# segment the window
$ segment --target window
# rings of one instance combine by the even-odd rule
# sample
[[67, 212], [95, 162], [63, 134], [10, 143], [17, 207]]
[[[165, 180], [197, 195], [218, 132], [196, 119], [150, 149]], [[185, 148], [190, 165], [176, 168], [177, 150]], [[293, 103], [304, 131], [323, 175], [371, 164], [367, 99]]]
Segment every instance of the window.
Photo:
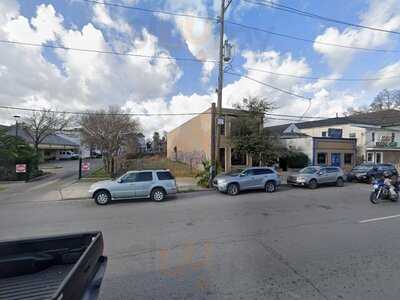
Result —
[[136, 178], [136, 182], [141, 182], [152, 181], [153, 177], [152, 176], [152, 172], [138, 172]]
[[375, 132], [372, 132], [371, 134], [371, 138], [372, 142], [375, 142]]
[[231, 164], [234, 165], [246, 165], [246, 155], [237, 151], [234, 151], [232, 148], [231, 160]]
[[338, 168], [334, 167], [328, 167], [330, 168], [326, 168], [327, 173], [333, 173], [338, 172]]
[[248, 169], [250, 170], [246, 170], [242, 173], [245, 174], [247, 176], [255, 175], [255, 173], [253, 169]]
[[318, 170], [318, 173], [322, 175], [327, 173], [327, 169], [326, 168], [322, 168]]
[[372, 152], [367, 152], [367, 162], [374, 162], [374, 153]]
[[392, 143], [395, 142], [395, 133], [392, 133], [391, 136], [391, 141]]
[[326, 137], [327, 136], [327, 132], [325, 131], [322, 132], [322, 137]]
[[254, 175], [261, 175], [270, 174], [274, 173], [271, 169], [261, 168], [259, 169], [254, 169]]
[[377, 152], [375, 155], [375, 162], [378, 163], [382, 163], [383, 159], [383, 153], [381, 152]]
[[352, 164], [352, 160], [353, 154], [351, 153], [345, 153], [344, 156], [344, 164]]
[[157, 176], [159, 180], [173, 180], [174, 178], [172, 174], [170, 172], [166, 171], [167, 172], [157, 172]]
[[136, 178], [136, 173], [128, 173], [130, 174], [126, 174], [125, 176], [121, 178], [121, 182], [125, 183], [134, 182], [135, 182]]
[[225, 135], [225, 123], [218, 126], [220, 126], [220, 133], [221, 135]]
[[317, 158], [317, 163], [318, 165], [322, 165], [326, 164], [326, 158], [327, 154], [325, 153], [318, 153]]
[[349, 138], [356, 138], [356, 133], [349, 133]]

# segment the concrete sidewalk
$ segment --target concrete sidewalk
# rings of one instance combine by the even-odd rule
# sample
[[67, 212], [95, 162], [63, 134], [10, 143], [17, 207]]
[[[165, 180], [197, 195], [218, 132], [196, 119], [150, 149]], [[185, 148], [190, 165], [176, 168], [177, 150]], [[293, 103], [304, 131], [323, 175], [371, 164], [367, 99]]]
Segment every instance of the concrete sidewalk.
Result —
[[[83, 181], [78, 181], [68, 186], [63, 188], [59, 191], [61, 199], [59, 200], [74, 200], [88, 198], [88, 193], [89, 187], [97, 181], [93, 181], [81, 180]], [[177, 186], [179, 193], [199, 191], [206, 191], [211, 189], [201, 187], [197, 185], [195, 178], [185, 177], [180, 178], [176, 178]]]

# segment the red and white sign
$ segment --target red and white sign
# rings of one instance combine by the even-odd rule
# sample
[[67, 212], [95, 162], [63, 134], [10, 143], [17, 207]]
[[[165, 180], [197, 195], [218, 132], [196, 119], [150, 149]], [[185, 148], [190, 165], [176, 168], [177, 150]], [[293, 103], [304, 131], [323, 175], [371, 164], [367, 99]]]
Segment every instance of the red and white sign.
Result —
[[16, 173], [26, 173], [26, 164], [17, 164], [16, 167]]
[[90, 163], [88, 162], [83, 162], [82, 165], [82, 171], [89, 171], [90, 169]]

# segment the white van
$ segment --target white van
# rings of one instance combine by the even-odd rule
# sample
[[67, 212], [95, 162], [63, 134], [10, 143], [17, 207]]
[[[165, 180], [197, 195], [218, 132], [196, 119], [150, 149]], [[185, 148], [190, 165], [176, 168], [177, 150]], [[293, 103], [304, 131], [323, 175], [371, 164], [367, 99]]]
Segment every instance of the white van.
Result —
[[77, 154], [71, 151], [59, 151], [58, 155], [58, 159], [61, 160], [70, 160], [77, 159], [79, 158], [79, 154]]

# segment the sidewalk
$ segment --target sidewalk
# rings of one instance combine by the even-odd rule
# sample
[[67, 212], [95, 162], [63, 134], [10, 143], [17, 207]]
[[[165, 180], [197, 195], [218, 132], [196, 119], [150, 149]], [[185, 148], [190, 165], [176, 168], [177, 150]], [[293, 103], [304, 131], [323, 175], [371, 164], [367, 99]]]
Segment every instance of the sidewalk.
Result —
[[[97, 181], [78, 181], [68, 186], [63, 188], [58, 192], [60, 192], [61, 200], [74, 200], [87, 198], [89, 197], [88, 193], [89, 187]], [[196, 184], [196, 180], [194, 178], [186, 177], [176, 178], [178, 192], [181, 193], [187, 192], [202, 191], [206, 191], [211, 189], [201, 187]]]

